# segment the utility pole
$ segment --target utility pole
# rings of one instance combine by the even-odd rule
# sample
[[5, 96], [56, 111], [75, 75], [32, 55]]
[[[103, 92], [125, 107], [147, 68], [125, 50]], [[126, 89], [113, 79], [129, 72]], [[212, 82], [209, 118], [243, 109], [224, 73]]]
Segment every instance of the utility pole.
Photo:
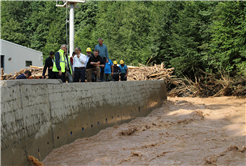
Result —
[[[85, 0], [63, 0], [64, 5], [59, 5], [57, 4], [58, 0], [56, 0], [56, 7], [70, 7], [69, 18], [69, 49], [70, 55], [69, 53], [70, 57], [71, 57], [74, 50], [74, 9], [79, 7], [75, 7], [75, 5], [78, 3], [85, 3]], [[66, 22], [67, 24], [67, 19]], [[66, 44], [68, 44], [67, 42]]]
[[71, 57], [74, 50], [74, 5], [75, 7], [74, 3], [70, 3], [70, 8], [69, 23], [69, 43], [70, 57]]

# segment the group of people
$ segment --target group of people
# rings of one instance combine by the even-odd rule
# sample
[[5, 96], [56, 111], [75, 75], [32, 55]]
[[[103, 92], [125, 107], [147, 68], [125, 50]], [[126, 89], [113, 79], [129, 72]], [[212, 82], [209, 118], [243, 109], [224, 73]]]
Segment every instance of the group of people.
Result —
[[[86, 55], [82, 54], [80, 47], [76, 47], [75, 51], [73, 53], [71, 58], [66, 54], [67, 50], [67, 46], [65, 44], [61, 46], [60, 50], [55, 53], [52, 50], [49, 54], [49, 57], [45, 61], [45, 65], [43, 71], [42, 77], [44, 80], [47, 67], [48, 69], [48, 79], [60, 79], [64, 82], [68, 81], [69, 82], [85, 82], [85, 78], [89, 82], [113, 81], [119, 81], [119, 79], [122, 81], [127, 81], [128, 69], [123, 60], [120, 61], [120, 65], [118, 67], [117, 61], [112, 62], [109, 58], [108, 53], [107, 46], [103, 44], [103, 39], [99, 37], [98, 42], [99, 44], [95, 46], [93, 54], [91, 48], [86, 48]], [[16, 78], [19, 79], [24, 79], [24, 77], [28, 77], [30, 73], [25, 74], [22, 78]]]

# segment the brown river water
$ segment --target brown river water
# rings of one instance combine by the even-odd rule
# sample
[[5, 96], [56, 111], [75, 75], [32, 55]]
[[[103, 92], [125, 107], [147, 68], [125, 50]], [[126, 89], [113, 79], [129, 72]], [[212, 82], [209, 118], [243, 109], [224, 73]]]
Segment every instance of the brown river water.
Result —
[[235, 166], [237, 165], [246, 166], [246, 133], [245, 116], [246, 108], [245, 99], [240, 99], [233, 97], [203, 98], [182, 98], [174, 97], [164, 101], [162, 107], [154, 110], [147, 116], [137, 118], [128, 123], [123, 124], [118, 126], [110, 127], [100, 131], [97, 135], [87, 138], [78, 139], [72, 143], [53, 150], [43, 161], [43, 165], [62, 166], [89, 165], [230, 165]]

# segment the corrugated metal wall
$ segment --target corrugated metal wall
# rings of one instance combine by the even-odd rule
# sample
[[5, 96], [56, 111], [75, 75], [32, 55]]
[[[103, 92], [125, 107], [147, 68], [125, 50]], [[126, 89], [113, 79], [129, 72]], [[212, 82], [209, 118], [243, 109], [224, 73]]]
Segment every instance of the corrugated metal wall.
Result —
[[1, 47], [0, 52], [4, 57], [4, 73], [8, 74], [15, 71], [19, 71], [21, 69], [26, 68], [26, 61], [31, 61], [33, 66], [43, 67], [43, 53], [39, 51], [34, 50], [20, 45], [6, 41], [1, 39], [0, 41]]

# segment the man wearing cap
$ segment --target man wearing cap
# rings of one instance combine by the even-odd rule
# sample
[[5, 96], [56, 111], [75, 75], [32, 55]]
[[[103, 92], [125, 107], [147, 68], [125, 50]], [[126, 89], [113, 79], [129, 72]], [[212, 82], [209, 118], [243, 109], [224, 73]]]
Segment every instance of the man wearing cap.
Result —
[[81, 51], [80, 47], [76, 47], [75, 52], [76, 52], [76, 56], [75, 54], [73, 61], [74, 65], [73, 64], [74, 74], [74, 82], [79, 82], [79, 79], [81, 79], [81, 82], [85, 82], [85, 78], [86, 66], [86, 57], [85, 55], [81, 53]]
[[[86, 67], [89, 60], [92, 55], [91, 53], [91, 49], [89, 46], [86, 50], [86, 61], [85, 65]], [[85, 77], [87, 80], [87, 70], [86, 73]], [[94, 72], [93, 74], [94, 70], [92, 73], [93, 76]]]
[[85, 66], [86, 66], [88, 62], [91, 55], [92, 55], [91, 52], [91, 48], [89, 46], [86, 50], [86, 61]]
[[128, 69], [126, 65], [125, 65], [123, 60], [120, 61], [120, 66], [119, 66], [121, 74], [121, 81], [127, 81], [128, 71]]
[[114, 61], [113, 63], [114, 65], [112, 69], [112, 75], [113, 81], [119, 81], [119, 75], [120, 69], [117, 65], [117, 61]]

